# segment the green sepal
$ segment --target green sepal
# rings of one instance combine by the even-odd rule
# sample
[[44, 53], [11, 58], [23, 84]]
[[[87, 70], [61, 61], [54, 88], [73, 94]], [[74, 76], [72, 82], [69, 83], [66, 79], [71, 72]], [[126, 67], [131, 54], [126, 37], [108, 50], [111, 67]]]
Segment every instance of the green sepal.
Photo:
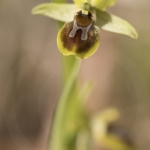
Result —
[[102, 11], [106, 10], [107, 8], [113, 6], [116, 2], [118, 0], [92, 0], [91, 3], [92, 6]]
[[130, 36], [132, 38], [136, 39], [138, 38], [138, 34], [136, 30], [131, 24], [124, 20], [116, 16], [105, 11], [101, 11], [97, 10], [96, 15], [97, 13], [97, 19], [96, 23], [98, 27], [99, 26], [102, 29], [108, 31], [117, 33], [122, 34], [124, 34]]
[[43, 3], [45, 4], [41, 4], [34, 7], [32, 11], [32, 14], [40, 14], [51, 18], [56, 20], [64, 22], [68, 22], [73, 20], [73, 17], [75, 13], [76, 12], [80, 9], [76, 7], [77, 6], [73, 4], [57, 3]]

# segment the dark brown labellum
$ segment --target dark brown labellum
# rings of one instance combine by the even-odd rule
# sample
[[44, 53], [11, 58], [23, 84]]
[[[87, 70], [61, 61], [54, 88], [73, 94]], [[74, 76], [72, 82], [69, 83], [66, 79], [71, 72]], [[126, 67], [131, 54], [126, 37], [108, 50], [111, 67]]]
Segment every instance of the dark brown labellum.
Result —
[[82, 11], [77, 12], [74, 17], [74, 21], [66, 23], [60, 31], [59, 30], [57, 41], [59, 49], [64, 55], [74, 55], [79, 58], [86, 58], [96, 51], [97, 48], [100, 42], [100, 39], [99, 28], [97, 28], [94, 24], [95, 21], [93, 16], [90, 12], [80, 10]]

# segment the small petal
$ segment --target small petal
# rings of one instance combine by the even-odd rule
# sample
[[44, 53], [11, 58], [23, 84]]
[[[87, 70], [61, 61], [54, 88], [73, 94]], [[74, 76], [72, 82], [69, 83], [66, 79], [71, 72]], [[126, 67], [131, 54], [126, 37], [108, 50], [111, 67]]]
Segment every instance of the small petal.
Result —
[[90, 12], [84, 11], [80, 10], [82, 11], [77, 12], [74, 17], [74, 21], [66, 23], [60, 30], [57, 37], [57, 44], [60, 51], [63, 55], [75, 55], [76, 57], [81, 59], [86, 58], [93, 54], [97, 49], [100, 43], [100, 32], [98, 27], [94, 26], [94, 18], [92, 14]]

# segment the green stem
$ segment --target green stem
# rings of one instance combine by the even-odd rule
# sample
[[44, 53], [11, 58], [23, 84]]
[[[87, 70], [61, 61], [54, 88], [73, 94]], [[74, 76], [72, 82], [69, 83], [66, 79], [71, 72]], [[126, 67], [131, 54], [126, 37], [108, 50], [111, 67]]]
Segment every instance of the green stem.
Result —
[[[55, 114], [52, 127], [51, 136], [50, 141], [49, 150], [66, 150], [64, 141], [65, 141], [64, 133], [64, 129], [62, 126], [64, 122], [68, 105], [67, 105], [70, 99], [69, 98], [70, 94], [74, 91], [72, 91], [74, 86], [76, 85], [76, 80], [79, 69], [80, 63], [81, 62], [73, 57], [63, 57], [63, 91], [61, 96], [59, 100], [57, 105]], [[64, 0], [51, 0], [54, 2], [67, 2]], [[63, 24], [62, 22], [58, 22], [58, 27], [61, 28]]]
[[76, 58], [73, 56], [69, 56], [67, 57], [62, 57], [63, 65], [63, 87], [65, 85], [68, 80], [68, 78], [72, 70], [72, 68], [75, 62], [76, 62]]
[[64, 140], [63, 133], [63, 127], [62, 129], [63, 121], [64, 117], [66, 108], [67, 107], [67, 103], [68, 103], [70, 99], [69, 100], [69, 95], [72, 91], [71, 90], [75, 83], [76, 79], [79, 69], [80, 65], [80, 61], [76, 59], [76, 60], [72, 68], [72, 70], [70, 74], [67, 82], [65, 86], [64, 87], [63, 92], [58, 103], [56, 111], [55, 116], [53, 123], [52, 131], [51, 133], [51, 137], [50, 150], [63, 150], [64, 141], [62, 140]]

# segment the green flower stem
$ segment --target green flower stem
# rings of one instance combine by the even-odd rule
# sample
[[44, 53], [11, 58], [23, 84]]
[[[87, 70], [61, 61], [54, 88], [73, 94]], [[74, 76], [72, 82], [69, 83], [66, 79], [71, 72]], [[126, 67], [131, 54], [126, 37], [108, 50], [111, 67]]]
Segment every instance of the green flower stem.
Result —
[[53, 123], [51, 135], [50, 150], [64, 150], [63, 146], [64, 142], [63, 144], [64, 139], [62, 127], [64, 120], [65, 116], [64, 115], [66, 114], [65, 111], [67, 109], [66, 106], [67, 108], [67, 103], [68, 103], [70, 99], [68, 98], [71, 92], [72, 92], [71, 90], [75, 83], [77, 75], [79, 70], [80, 64], [80, 60], [77, 60], [77, 58], [72, 68], [72, 70], [70, 74], [67, 82], [65, 86], [64, 85], [64, 89], [59, 101], [57, 107], [54, 120]]
[[74, 56], [70, 56], [64, 57], [65, 56], [62, 57], [63, 61], [62, 59], [63, 63], [63, 87], [65, 85], [71, 72], [73, 66], [76, 61], [76, 58]]
[[[50, 141], [49, 150], [66, 150], [66, 148], [64, 144], [65, 138], [64, 132], [62, 126], [65, 121], [66, 113], [68, 105], [68, 101], [70, 100], [70, 95], [73, 95], [71, 94], [75, 92], [73, 91], [72, 91], [76, 85], [76, 78], [79, 70], [80, 62], [80, 61], [76, 59], [72, 56], [66, 57], [63, 56], [63, 67], [62, 65], [63, 71], [63, 91], [61, 96], [58, 102], [54, 118], [52, 128]], [[64, 23], [60, 22], [56, 22], [58, 23], [58, 28], [60, 29]], [[53, 2], [66, 2], [63, 0], [53, 0]]]

